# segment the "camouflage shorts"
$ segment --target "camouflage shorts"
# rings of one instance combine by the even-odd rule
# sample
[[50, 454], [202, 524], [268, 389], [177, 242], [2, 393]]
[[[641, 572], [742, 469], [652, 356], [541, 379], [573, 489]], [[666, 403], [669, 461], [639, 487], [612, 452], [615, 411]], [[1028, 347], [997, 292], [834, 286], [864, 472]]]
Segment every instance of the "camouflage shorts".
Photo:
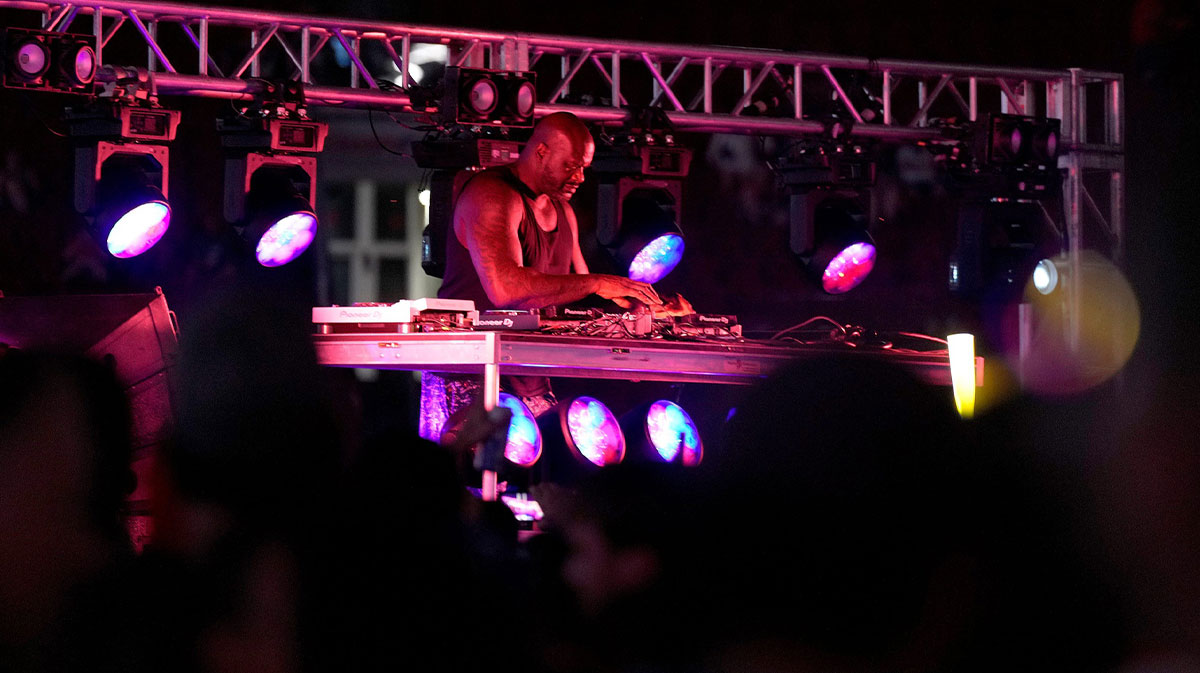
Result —
[[[422, 375], [419, 426], [418, 430], [421, 437], [435, 442], [439, 440], [445, 427], [447, 419], [458, 410], [469, 405], [481, 393], [483, 386], [481, 376], [465, 374], [441, 374], [423, 371]], [[527, 405], [535, 417], [540, 416], [558, 403], [552, 391], [543, 395], [519, 398]]]

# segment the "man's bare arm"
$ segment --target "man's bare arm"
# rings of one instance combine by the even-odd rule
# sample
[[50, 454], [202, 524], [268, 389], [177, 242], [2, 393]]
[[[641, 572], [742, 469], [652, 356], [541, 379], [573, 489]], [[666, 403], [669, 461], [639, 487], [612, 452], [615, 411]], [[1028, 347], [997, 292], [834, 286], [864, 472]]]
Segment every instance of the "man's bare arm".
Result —
[[620, 277], [601, 274], [545, 274], [522, 265], [520, 244], [517, 233], [523, 210], [522, 198], [497, 179], [481, 176], [471, 182], [461, 196], [455, 211], [454, 229], [456, 235], [469, 251], [484, 290], [495, 305], [507, 308], [533, 308], [573, 302], [593, 293], [606, 298], [627, 297], [649, 304], [662, 303], [650, 285]]

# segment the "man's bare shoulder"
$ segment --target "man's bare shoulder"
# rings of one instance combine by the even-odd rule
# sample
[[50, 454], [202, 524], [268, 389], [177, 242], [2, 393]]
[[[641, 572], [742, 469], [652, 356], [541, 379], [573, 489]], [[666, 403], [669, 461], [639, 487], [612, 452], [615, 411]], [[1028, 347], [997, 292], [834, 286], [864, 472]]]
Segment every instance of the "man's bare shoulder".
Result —
[[478, 204], [486, 204], [492, 207], [498, 206], [511, 208], [519, 206], [521, 199], [520, 194], [497, 173], [490, 171], [486, 171], [474, 177], [467, 183], [459, 197], [459, 204], [466, 202], [473, 205]]
[[481, 246], [480, 237], [486, 237], [491, 247], [508, 245], [507, 238], [515, 235], [522, 217], [523, 207], [521, 197], [514, 188], [493, 172], [484, 172], [472, 178], [464, 187], [458, 198], [454, 209], [453, 226], [457, 237], [468, 248]]

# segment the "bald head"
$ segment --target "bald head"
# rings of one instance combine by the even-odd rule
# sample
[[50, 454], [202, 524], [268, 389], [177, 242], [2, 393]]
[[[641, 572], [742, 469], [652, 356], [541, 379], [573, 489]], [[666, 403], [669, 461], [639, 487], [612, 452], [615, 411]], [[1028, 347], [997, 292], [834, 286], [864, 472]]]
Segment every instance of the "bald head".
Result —
[[522, 180], [538, 194], [547, 194], [556, 199], [569, 200], [584, 179], [583, 169], [590, 165], [595, 151], [595, 144], [588, 129], [578, 117], [566, 112], [558, 112], [542, 118], [535, 127], [532, 136], [524, 148], [518, 161], [517, 170]]
[[574, 145], [592, 142], [591, 134], [584, 123], [576, 116], [568, 112], [557, 112], [542, 118], [536, 125], [532, 135], [526, 147], [536, 149], [537, 145], [543, 143], [549, 145], [558, 142], [565, 141]]

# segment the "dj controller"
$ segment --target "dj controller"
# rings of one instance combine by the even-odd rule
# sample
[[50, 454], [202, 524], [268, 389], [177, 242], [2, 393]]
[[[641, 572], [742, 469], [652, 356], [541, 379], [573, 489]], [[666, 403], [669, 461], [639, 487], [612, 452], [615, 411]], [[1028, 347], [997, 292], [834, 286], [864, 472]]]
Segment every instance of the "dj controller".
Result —
[[472, 301], [439, 299], [420, 299], [386, 303], [359, 303], [346, 307], [314, 307], [312, 318], [321, 334], [376, 333], [424, 333], [460, 330], [483, 331], [522, 331], [546, 334], [620, 338], [655, 338], [681, 340], [737, 341], [742, 339], [742, 328], [736, 316], [696, 313], [681, 316], [657, 315], [648, 310], [634, 311], [608, 310], [600, 308], [566, 306], [524, 310], [476, 310]]

